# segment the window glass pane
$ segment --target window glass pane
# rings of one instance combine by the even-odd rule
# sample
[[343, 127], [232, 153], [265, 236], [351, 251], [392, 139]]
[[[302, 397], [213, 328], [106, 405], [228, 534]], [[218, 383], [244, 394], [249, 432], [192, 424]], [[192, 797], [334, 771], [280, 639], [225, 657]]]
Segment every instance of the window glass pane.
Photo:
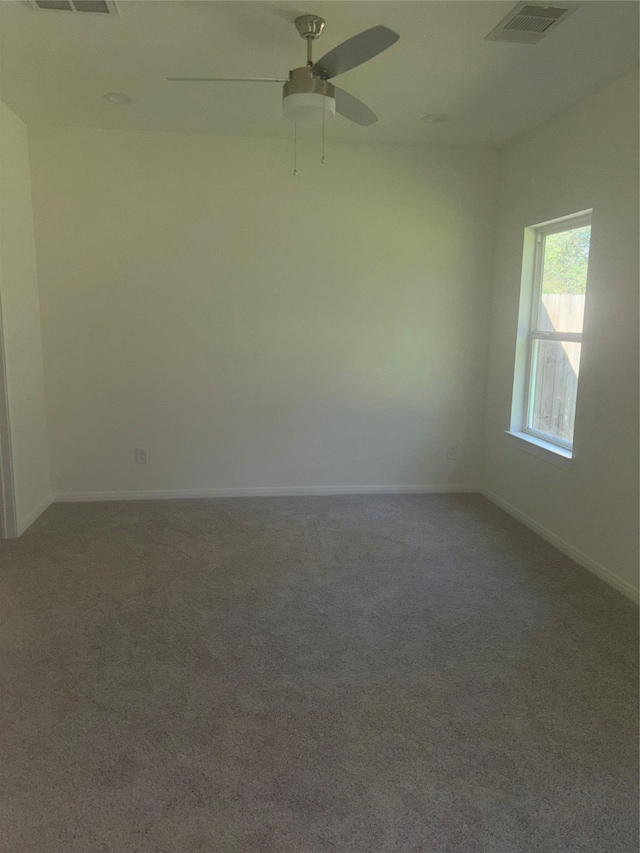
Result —
[[579, 369], [581, 344], [577, 342], [569, 342], [534, 340], [532, 353], [531, 396], [527, 427], [570, 444], [573, 439], [576, 397]]
[[590, 225], [578, 228], [546, 235], [544, 245], [541, 304], [539, 309], [538, 330], [582, 333], [590, 238]]

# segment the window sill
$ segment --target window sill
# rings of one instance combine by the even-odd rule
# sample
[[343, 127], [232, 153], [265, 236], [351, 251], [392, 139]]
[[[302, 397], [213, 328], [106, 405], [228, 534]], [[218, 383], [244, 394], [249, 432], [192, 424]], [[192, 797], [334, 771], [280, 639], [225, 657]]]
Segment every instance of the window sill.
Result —
[[530, 453], [535, 456], [558, 467], [565, 469], [569, 469], [572, 467], [573, 455], [571, 451], [526, 433], [516, 431], [506, 430], [505, 433], [509, 438], [510, 442], [521, 450]]

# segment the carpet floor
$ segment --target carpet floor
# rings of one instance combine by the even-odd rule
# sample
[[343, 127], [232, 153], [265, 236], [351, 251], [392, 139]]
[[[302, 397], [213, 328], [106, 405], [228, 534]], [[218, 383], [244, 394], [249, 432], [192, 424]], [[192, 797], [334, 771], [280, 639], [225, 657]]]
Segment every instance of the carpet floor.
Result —
[[7, 853], [498, 853], [633, 853], [638, 850], [637, 607], [478, 495], [275, 498], [53, 505], [20, 540], [0, 542], [2, 721], [0, 848]]

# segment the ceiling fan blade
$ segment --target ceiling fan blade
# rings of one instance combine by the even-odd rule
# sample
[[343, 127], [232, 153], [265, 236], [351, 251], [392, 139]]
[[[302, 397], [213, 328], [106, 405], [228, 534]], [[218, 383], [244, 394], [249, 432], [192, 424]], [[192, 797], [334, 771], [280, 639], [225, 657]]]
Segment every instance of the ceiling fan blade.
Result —
[[165, 80], [173, 82], [255, 82], [278, 83], [286, 83], [287, 79], [265, 78], [241, 77], [170, 77]]
[[363, 102], [347, 92], [335, 86], [336, 112], [355, 123], [362, 126], [367, 126], [376, 122], [378, 118]]
[[342, 43], [325, 55], [312, 66], [313, 74], [323, 79], [330, 79], [364, 63], [390, 47], [399, 39], [399, 35], [389, 28], [379, 25], [362, 32]]

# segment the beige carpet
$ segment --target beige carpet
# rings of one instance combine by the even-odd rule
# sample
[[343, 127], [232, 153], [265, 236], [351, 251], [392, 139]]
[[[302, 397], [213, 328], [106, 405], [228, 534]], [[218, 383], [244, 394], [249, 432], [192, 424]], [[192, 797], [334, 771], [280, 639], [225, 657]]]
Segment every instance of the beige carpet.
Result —
[[19, 541], [1, 542], [2, 796], [0, 849], [5, 853], [396, 853], [567, 853], [632, 853], [637, 850], [637, 608], [477, 495], [259, 499], [56, 505]]

